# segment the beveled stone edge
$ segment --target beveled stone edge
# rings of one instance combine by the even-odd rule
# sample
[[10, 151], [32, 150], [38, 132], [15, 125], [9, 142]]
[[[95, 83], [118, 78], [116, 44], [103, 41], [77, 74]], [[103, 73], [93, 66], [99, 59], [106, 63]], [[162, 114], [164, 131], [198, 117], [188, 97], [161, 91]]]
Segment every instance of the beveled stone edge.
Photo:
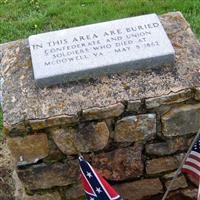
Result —
[[[185, 102], [192, 99], [196, 101], [200, 101], [200, 98], [197, 98], [197, 95], [200, 89], [200, 87], [196, 87], [194, 88], [187, 88], [175, 91], [170, 92], [159, 96], [141, 99], [131, 100], [125, 100], [122, 102], [118, 102], [114, 104], [109, 105], [100, 107], [96, 107], [80, 110], [77, 114], [71, 115], [64, 114], [52, 116], [52, 117], [37, 119], [26, 119], [19, 122], [15, 124], [8, 124], [5, 120], [3, 123], [4, 127], [3, 130], [4, 134], [9, 135], [7, 134], [15, 135], [15, 132], [27, 133], [27, 132], [40, 130], [51, 127], [55, 126], [66, 125], [68, 126], [76, 124], [80, 122], [83, 122], [95, 120], [102, 120], [112, 118], [120, 117], [125, 112], [132, 112], [136, 113], [141, 114], [139, 108], [142, 107], [146, 110], [156, 109], [164, 105], [172, 105]], [[109, 112], [111, 111], [115, 112], [116, 107], [120, 107], [118, 114], [114, 113], [112, 116]], [[129, 109], [130, 105], [135, 103], [138, 104], [135, 109], [135, 110]], [[96, 116], [90, 117], [96, 112], [100, 114]], [[159, 104], [155, 106], [150, 106], [157, 102], [159, 102]], [[177, 101], [172, 100], [177, 96]], [[108, 115], [106, 116], [100, 117], [100, 115]], [[105, 113], [108, 112], [108, 114]]]

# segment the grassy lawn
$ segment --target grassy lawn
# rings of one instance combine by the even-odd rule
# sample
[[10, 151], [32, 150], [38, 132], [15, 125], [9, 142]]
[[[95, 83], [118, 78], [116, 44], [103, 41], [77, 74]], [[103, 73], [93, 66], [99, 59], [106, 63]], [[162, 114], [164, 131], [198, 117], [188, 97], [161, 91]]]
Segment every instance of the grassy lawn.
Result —
[[154, 12], [160, 14], [172, 11], [181, 11], [187, 19], [192, 25], [193, 29], [197, 34], [200, 39], [200, 0], [0, 0], [0, 43], [27, 37], [32, 34], [53, 30], [61, 29], [79, 25], [88, 24], [103, 21], [138, 15]]
[[[152, 13], [154, 12], [160, 14], [173, 11], [181, 11], [192, 26], [193, 30], [200, 39], [200, 0], [0, 0], [0, 43], [6, 42], [23, 38], [26, 38], [30, 35], [42, 32], [61, 29], [80, 25], [87, 24], [121, 18], [132, 16], [141, 15], [147, 13]], [[0, 132], [2, 127], [2, 112], [0, 108]]]

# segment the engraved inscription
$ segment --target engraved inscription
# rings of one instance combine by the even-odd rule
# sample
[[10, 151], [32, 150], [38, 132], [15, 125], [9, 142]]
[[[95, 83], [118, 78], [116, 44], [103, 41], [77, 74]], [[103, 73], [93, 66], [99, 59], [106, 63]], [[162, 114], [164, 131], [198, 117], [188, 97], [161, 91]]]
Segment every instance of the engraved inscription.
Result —
[[61, 69], [60, 74], [68, 74], [80, 71], [88, 70], [102, 67], [131, 62], [137, 60], [153, 57], [171, 54], [174, 54], [174, 50], [156, 14], [146, 15], [147, 16], [136, 17], [119, 20], [97, 24], [79, 27], [58, 31], [36, 35], [29, 38], [34, 71], [35, 80], [42, 78], [48, 78], [48, 76], [59, 75], [59, 67]]

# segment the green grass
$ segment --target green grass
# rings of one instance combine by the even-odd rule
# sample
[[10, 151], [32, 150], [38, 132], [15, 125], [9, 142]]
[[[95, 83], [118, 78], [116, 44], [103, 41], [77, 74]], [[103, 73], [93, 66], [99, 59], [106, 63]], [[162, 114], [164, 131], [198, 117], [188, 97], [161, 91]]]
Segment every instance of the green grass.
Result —
[[0, 43], [25, 38], [32, 34], [71, 27], [86, 24], [132, 16], [155, 12], [159, 14], [172, 11], [181, 11], [189, 22], [191, 23], [193, 29], [197, 34], [200, 39], [200, 0], [0, 0]]
[[[192, 26], [193, 30], [200, 39], [200, 0], [0, 0], [0, 43], [6, 42], [23, 38], [26, 38], [30, 35], [42, 32], [61, 29], [80, 25], [87, 24], [132, 16], [140, 15], [154, 12], [158, 14], [174, 11], [181, 11]], [[0, 132], [2, 129], [2, 112], [0, 108]]]

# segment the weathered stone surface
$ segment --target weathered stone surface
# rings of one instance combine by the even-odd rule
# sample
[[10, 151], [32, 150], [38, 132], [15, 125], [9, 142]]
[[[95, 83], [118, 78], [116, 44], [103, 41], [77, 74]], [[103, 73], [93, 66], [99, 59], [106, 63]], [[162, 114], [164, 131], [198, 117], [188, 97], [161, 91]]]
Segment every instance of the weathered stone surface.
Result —
[[176, 93], [172, 92], [169, 94], [165, 96], [156, 97], [150, 98], [145, 100], [145, 104], [147, 109], [150, 109], [158, 107], [162, 105], [167, 105], [183, 102], [188, 100], [191, 99], [193, 94], [192, 93], [191, 89], [186, 89], [181, 91], [180, 91]]
[[14, 194], [15, 200], [19, 200], [17, 199], [22, 200], [26, 195], [26, 193], [25, 188], [18, 176], [16, 170], [16, 168], [13, 172], [12, 177], [14, 181], [15, 185], [15, 190]]
[[127, 111], [130, 112], [138, 112], [140, 108], [142, 105], [142, 104], [141, 100], [137, 100], [133, 101], [128, 101], [127, 107]]
[[2, 67], [1, 60], [3, 57], [7, 48], [10, 46], [15, 45], [19, 42], [17, 41], [11, 41], [11, 42], [0, 44], [0, 69]]
[[[43, 162], [48, 163], [53, 163], [57, 161], [60, 161], [66, 157], [66, 155], [61, 152], [61, 151], [55, 143], [52, 138], [50, 139], [48, 140], [49, 152], [47, 157], [43, 159]], [[50, 136], [48, 137], [50, 138]]]
[[192, 199], [196, 200], [198, 192], [198, 189], [192, 188], [193, 189], [188, 188], [188, 189], [181, 190], [181, 193], [186, 197], [188, 197]]
[[198, 101], [200, 101], [200, 87], [196, 87], [198, 88], [195, 88], [194, 99]]
[[99, 171], [106, 179], [116, 181], [120, 181], [125, 180], [130, 178], [139, 177], [143, 174], [143, 169], [144, 167], [142, 159], [142, 145], [136, 144], [132, 147], [124, 148], [115, 150], [107, 153], [102, 153], [94, 156], [92, 160], [92, 165], [96, 167]]
[[[0, 199], [3, 200], [12, 200], [16, 199], [14, 197], [14, 188], [15, 190], [14, 186], [13, 181], [11, 177], [11, 169], [8, 168], [8, 166], [2, 166], [1, 167], [2, 163], [0, 163]], [[0, 156], [0, 160], [1, 162], [1, 158]], [[5, 165], [5, 164], [6, 163], [2, 164]]]
[[174, 172], [171, 172], [167, 174], [166, 174], [162, 177], [164, 180], [168, 180], [173, 178], [175, 176], [176, 172], [177, 171], [172, 171]]
[[179, 166], [185, 157], [186, 155], [186, 153], [179, 153], [181, 154], [177, 154], [173, 157], [175, 157], [179, 163]]
[[68, 155], [71, 155], [76, 154], [80, 152], [87, 152], [100, 150], [104, 148], [107, 145], [109, 137], [109, 131], [105, 122], [100, 122], [96, 123], [91, 123], [88, 125], [80, 125], [78, 129], [74, 128], [63, 128], [57, 129], [59, 128], [49, 129], [52, 134], [53, 140], [54, 140], [56, 144], [62, 152]]
[[170, 200], [196, 200], [197, 198], [197, 189], [189, 188], [188, 189], [184, 189], [176, 191], [169, 193], [168, 197], [165, 199]]
[[121, 115], [124, 111], [124, 105], [122, 103], [118, 103], [116, 104], [101, 108], [97, 107], [87, 109], [82, 111], [83, 119], [86, 120], [103, 119], [114, 117], [117, 117]]
[[41, 119], [37, 120], [38, 119], [32, 120], [29, 121], [29, 122], [32, 129], [35, 130], [43, 129], [49, 127], [63, 125], [70, 125], [78, 122], [78, 115], [71, 116], [63, 115], [59, 115], [61, 116], [56, 116], [45, 119]]
[[[171, 191], [183, 188], [186, 188], [188, 185], [186, 180], [184, 176], [181, 176], [176, 179], [171, 187]], [[165, 182], [166, 189], [167, 188], [168, 188], [171, 182], [171, 180], [169, 180]]]
[[49, 193], [41, 195], [36, 195], [30, 196], [26, 195], [22, 200], [61, 200], [61, 198], [58, 192], [53, 192], [55, 193]]
[[148, 175], [158, 174], [160, 173], [169, 171], [177, 169], [179, 166], [179, 164], [176, 158], [172, 157], [164, 157], [162, 158], [158, 158], [150, 160], [146, 162], [146, 171]]
[[169, 146], [169, 152], [171, 149], [171, 153], [176, 153], [178, 151], [183, 151], [188, 150], [189, 146], [190, 147], [193, 137], [175, 137], [172, 139], [167, 140], [167, 142]]
[[8, 135], [17, 136], [26, 134], [28, 132], [27, 128], [24, 123], [25, 122], [19, 122], [19, 123], [12, 126], [8, 125], [10, 124], [4, 123], [3, 129], [3, 133], [6, 135]]
[[[85, 193], [82, 185], [77, 183], [73, 185], [69, 188], [67, 189], [66, 190], [65, 195], [67, 199], [68, 200], [74, 200], [82, 197], [85, 196]], [[85, 200], [85, 197], [84, 198]]]
[[44, 158], [48, 156], [48, 152], [49, 152], [47, 135], [45, 134], [37, 134], [33, 135], [29, 135], [22, 138], [23, 137], [19, 137], [9, 138], [8, 142], [9, 148], [16, 163], [20, 165], [21, 163], [28, 164], [37, 163], [39, 160]]
[[200, 86], [199, 79], [200, 72], [198, 63], [200, 62], [199, 53], [200, 55], [200, 46], [195, 36], [192, 32], [188, 24], [180, 13], [171, 13], [161, 16], [161, 21], [170, 38], [173, 45], [176, 51], [176, 64], [174, 68], [164, 67], [158, 70], [150, 69], [118, 74], [114, 74], [110, 76], [101, 76], [94, 79], [83, 81], [78, 81], [54, 87], [41, 89], [37, 88], [33, 79], [32, 68], [29, 47], [27, 40], [19, 41], [12, 45], [8, 45], [3, 54], [1, 62], [3, 66], [3, 76], [4, 80], [3, 93], [4, 98], [3, 102], [4, 120], [4, 124], [8, 131], [12, 130], [14, 125], [18, 129], [18, 123], [35, 119], [39, 120], [46, 119], [53, 116], [60, 116], [64, 115], [71, 116], [77, 115], [80, 111], [96, 107], [100, 108], [126, 101], [151, 98], [169, 94], [171, 91], [175, 93], [184, 90], [188, 88]]
[[24, 184], [27, 189], [30, 190], [48, 189], [57, 186], [66, 186], [74, 183], [78, 180], [79, 176], [79, 170], [78, 161], [69, 161], [65, 164], [61, 164], [57, 163], [58, 164], [47, 165], [43, 164], [34, 166], [30, 168], [23, 170], [18, 170], [17, 172], [20, 179]]
[[175, 137], [175, 138], [168, 140], [165, 142], [156, 143], [150, 144], [146, 144], [145, 149], [146, 147], [146, 153], [151, 155], [162, 156], [169, 155], [175, 153], [179, 151], [182, 151], [187, 150], [190, 145], [190, 139], [183, 137]]
[[199, 181], [195, 178], [192, 176], [188, 174], [186, 174], [186, 175], [190, 182], [196, 186], [197, 188], [199, 185]]
[[146, 149], [146, 153], [152, 155], [162, 156], [165, 155], [170, 155], [171, 153], [171, 149], [169, 149], [169, 145], [165, 142], [159, 142], [161, 143], [146, 144], [145, 149]]
[[162, 116], [162, 131], [164, 136], [169, 137], [185, 135], [190, 133], [194, 133], [198, 131], [200, 127], [200, 104], [197, 104], [193, 105], [185, 105], [173, 108], [169, 112]]
[[114, 140], [117, 142], [131, 142], [142, 141], [146, 141], [150, 140], [154, 138], [156, 134], [156, 115], [152, 113], [151, 114], [147, 114], [135, 115], [127, 117], [125, 117], [118, 121], [117, 122], [115, 129]]
[[144, 179], [142, 180], [141, 180], [133, 182], [125, 183], [117, 185], [115, 187], [119, 193], [123, 198], [123, 199], [130, 200], [140, 200], [145, 198], [146, 197], [151, 197], [151, 196], [159, 194], [163, 192], [163, 187], [159, 179]]

